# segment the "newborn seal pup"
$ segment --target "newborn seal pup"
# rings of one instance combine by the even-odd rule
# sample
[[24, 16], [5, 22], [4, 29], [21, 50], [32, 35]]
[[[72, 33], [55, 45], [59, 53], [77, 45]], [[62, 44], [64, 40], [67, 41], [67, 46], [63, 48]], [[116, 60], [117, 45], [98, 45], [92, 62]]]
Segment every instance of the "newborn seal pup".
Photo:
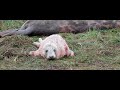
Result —
[[34, 42], [33, 44], [37, 46], [38, 48], [39, 46], [39, 49], [35, 51], [30, 51], [30, 53], [28, 53], [32, 56], [39, 56], [47, 59], [48, 60], [58, 59], [63, 57], [66, 56], [74, 56], [74, 52], [71, 50], [70, 49], [68, 46], [67, 42], [59, 35], [58, 34], [55, 34], [51, 35], [47, 37], [43, 40], [40, 38], [39, 37], [39, 42]]

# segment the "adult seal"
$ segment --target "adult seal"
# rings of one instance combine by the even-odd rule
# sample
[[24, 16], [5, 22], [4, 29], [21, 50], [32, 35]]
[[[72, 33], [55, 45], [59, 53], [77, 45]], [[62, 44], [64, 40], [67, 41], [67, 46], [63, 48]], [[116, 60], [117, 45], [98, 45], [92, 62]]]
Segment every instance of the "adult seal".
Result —
[[75, 33], [73, 34], [84, 32], [89, 30], [90, 29], [102, 30], [115, 28], [119, 28], [120, 26], [120, 20], [28, 20], [21, 26], [22, 27], [18, 29], [4, 30], [0, 32], [0, 37], [2, 37], [14, 35], [23, 35], [34, 36], [38, 36], [36, 35], [40, 36], [44, 35], [45, 36], [54, 34], [63, 33]]

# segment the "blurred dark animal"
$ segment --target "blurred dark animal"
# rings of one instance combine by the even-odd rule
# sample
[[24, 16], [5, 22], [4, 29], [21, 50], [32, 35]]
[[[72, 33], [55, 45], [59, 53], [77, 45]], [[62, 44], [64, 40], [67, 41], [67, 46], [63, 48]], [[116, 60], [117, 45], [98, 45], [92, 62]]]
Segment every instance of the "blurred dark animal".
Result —
[[38, 36], [45, 35], [50, 35], [60, 33], [75, 33], [73, 34], [84, 32], [89, 30], [90, 29], [102, 30], [106, 29], [119, 28], [120, 26], [120, 20], [28, 20], [20, 27], [22, 28], [17, 29], [5, 30], [1, 32], [0, 33], [0, 37], [15, 35], [24, 35], [33, 36], [40, 35]]

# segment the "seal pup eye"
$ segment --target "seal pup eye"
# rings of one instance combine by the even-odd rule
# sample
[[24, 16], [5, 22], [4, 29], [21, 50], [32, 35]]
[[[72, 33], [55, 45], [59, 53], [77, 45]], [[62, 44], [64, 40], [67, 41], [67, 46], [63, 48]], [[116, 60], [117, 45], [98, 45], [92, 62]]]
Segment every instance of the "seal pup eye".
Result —
[[47, 53], [48, 51], [49, 50], [44, 51]]
[[56, 52], [55, 48], [54, 51], [55, 52]]

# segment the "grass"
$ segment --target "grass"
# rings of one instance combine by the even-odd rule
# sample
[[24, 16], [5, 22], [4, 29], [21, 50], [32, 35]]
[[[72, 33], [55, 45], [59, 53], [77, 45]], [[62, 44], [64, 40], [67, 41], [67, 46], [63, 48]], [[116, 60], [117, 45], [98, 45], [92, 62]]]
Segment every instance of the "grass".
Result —
[[[31, 37], [19, 35], [15, 36], [10, 36], [2, 38], [0, 38], [0, 69], [3, 70], [120, 70], [120, 30], [118, 29], [112, 29], [110, 30], [99, 31], [97, 30], [89, 31], [85, 33], [74, 34], [68, 33], [60, 33], [64, 39], [68, 42], [69, 47], [75, 52], [75, 56], [73, 57], [65, 57], [58, 60], [51, 61], [47, 61], [41, 58], [37, 57], [32, 57], [27, 55], [28, 52], [32, 50], [36, 50], [37, 49], [33, 44], [32, 46], [32, 42], [37, 41], [39, 37], [35, 36]], [[4, 20], [2, 25], [1, 28], [3, 30], [14, 28], [18, 28], [25, 22], [22, 20]]]

